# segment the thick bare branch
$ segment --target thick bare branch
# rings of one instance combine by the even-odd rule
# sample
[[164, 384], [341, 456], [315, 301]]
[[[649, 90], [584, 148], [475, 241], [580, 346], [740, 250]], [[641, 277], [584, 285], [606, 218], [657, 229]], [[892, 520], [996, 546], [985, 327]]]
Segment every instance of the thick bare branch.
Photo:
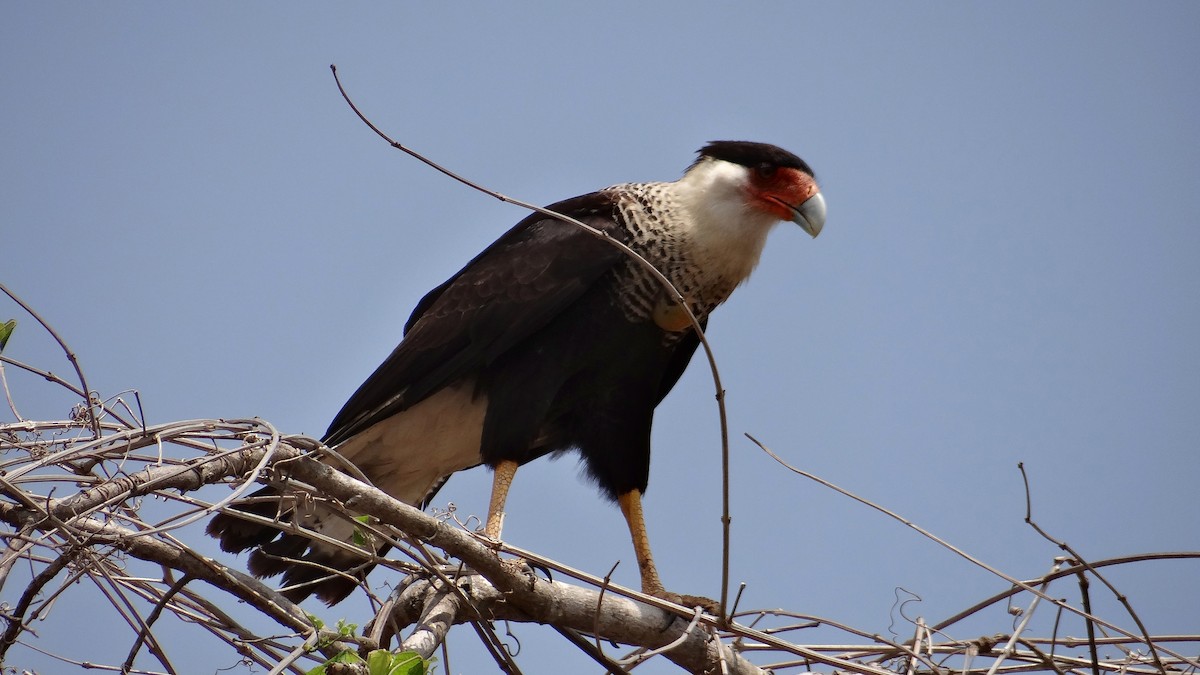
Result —
[[[431, 655], [450, 624], [478, 620], [498, 620], [549, 623], [590, 635], [596, 630], [604, 640], [656, 649], [684, 640], [663, 655], [691, 672], [707, 672], [719, 667], [723, 660], [731, 674], [761, 674], [765, 672], [714, 638], [710, 628], [698, 625], [688, 632], [689, 620], [614, 594], [601, 595], [598, 590], [538, 579], [531, 580], [520, 598], [501, 590], [481, 575], [469, 575], [455, 581], [467, 603], [439, 583], [423, 581], [408, 585], [399, 596], [392, 615], [397, 624], [418, 626], [404, 642], [402, 647]], [[522, 607], [535, 607], [533, 614]]]

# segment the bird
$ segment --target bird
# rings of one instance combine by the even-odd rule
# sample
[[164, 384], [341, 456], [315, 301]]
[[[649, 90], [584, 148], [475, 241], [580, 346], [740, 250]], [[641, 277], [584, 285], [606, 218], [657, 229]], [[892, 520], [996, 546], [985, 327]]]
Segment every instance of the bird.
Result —
[[[711, 141], [698, 150], [694, 160], [676, 181], [624, 183], [552, 204], [546, 210], [577, 220], [640, 255], [670, 282], [672, 289], [625, 250], [575, 224], [542, 212], [531, 213], [419, 301], [406, 323], [402, 341], [341, 407], [321, 440], [379, 489], [408, 504], [424, 509], [452, 474], [484, 464], [493, 471], [492, 492], [483, 535], [500, 539], [508, 490], [519, 467], [542, 456], [579, 452], [583, 469], [605, 498], [616, 502], [627, 523], [645, 594], [678, 602], [682, 596], [666, 591], [652, 556], [642, 502], [649, 480], [651, 431], [656, 407], [678, 382], [699, 344], [711, 314], [755, 270], [769, 232], [780, 222], [793, 221], [815, 239], [825, 225], [826, 205], [811, 167], [797, 155], [771, 144], [747, 141]], [[284, 595], [297, 602], [314, 595], [331, 606], [347, 597], [371, 568], [360, 556], [281, 525], [288, 520], [340, 541], [363, 543], [353, 519], [316, 499], [287, 498], [286, 489], [268, 486], [213, 517], [206, 531], [229, 553], [251, 550], [247, 568], [259, 578], [283, 574]], [[255, 523], [238, 514], [258, 515]], [[262, 517], [282, 526], [263, 525]]]

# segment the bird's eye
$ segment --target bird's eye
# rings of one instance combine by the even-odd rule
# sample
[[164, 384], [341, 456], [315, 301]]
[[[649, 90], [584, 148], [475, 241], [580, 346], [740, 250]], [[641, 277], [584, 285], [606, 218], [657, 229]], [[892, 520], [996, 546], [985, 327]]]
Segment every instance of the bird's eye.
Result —
[[770, 178], [775, 174], [777, 166], [767, 164], [762, 164], [757, 167], [756, 172], [762, 178]]

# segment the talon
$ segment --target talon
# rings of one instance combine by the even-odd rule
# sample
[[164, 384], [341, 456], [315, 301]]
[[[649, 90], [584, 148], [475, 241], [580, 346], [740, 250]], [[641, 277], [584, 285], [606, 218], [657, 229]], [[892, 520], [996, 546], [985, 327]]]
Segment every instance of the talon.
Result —
[[501, 564], [509, 573], [523, 575], [528, 581], [531, 588], [538, 578], [533, 568], [524, 558], [515, 558], [501, 559]]
[[700, 607], [703, 611], [717, 617], [721, 617], [720, 604], [715, 600], [702, 596], [679, 594], [667, 591], [661, 587], [657, 589], [643, 590], [644, 593], [688, 608]]

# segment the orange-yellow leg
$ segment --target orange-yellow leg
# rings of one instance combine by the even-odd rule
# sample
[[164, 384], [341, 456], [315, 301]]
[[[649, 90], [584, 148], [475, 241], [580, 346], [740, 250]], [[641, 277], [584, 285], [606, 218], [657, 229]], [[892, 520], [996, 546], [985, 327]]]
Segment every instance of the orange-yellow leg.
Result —
[[494, 468], [493, 484], [487, 520], [485, 526], [485, 535], [499, 541], [503, 525], [505, 502], [514, 477], [519, 465], [516, 461], [503, 460]]
[[643, 593], [688, 607], [699, 607], [713, 615], [720, 615], [720, 605], [715, 601], [701, 596], [681, 595], [666, 591], [662, 583], [653, 560], [644, 518], [640, 491], [634, 490], [618, 496], [618, 502], [629, 528], [641, 576]]
[[666, 593], [654, 563], [645, 524], [640, 491], [634, 490], [617, 496], [619, 505], [628, 525], [638, 564], [642, 582], [642, 592], [656, 597], [664, 597]]

